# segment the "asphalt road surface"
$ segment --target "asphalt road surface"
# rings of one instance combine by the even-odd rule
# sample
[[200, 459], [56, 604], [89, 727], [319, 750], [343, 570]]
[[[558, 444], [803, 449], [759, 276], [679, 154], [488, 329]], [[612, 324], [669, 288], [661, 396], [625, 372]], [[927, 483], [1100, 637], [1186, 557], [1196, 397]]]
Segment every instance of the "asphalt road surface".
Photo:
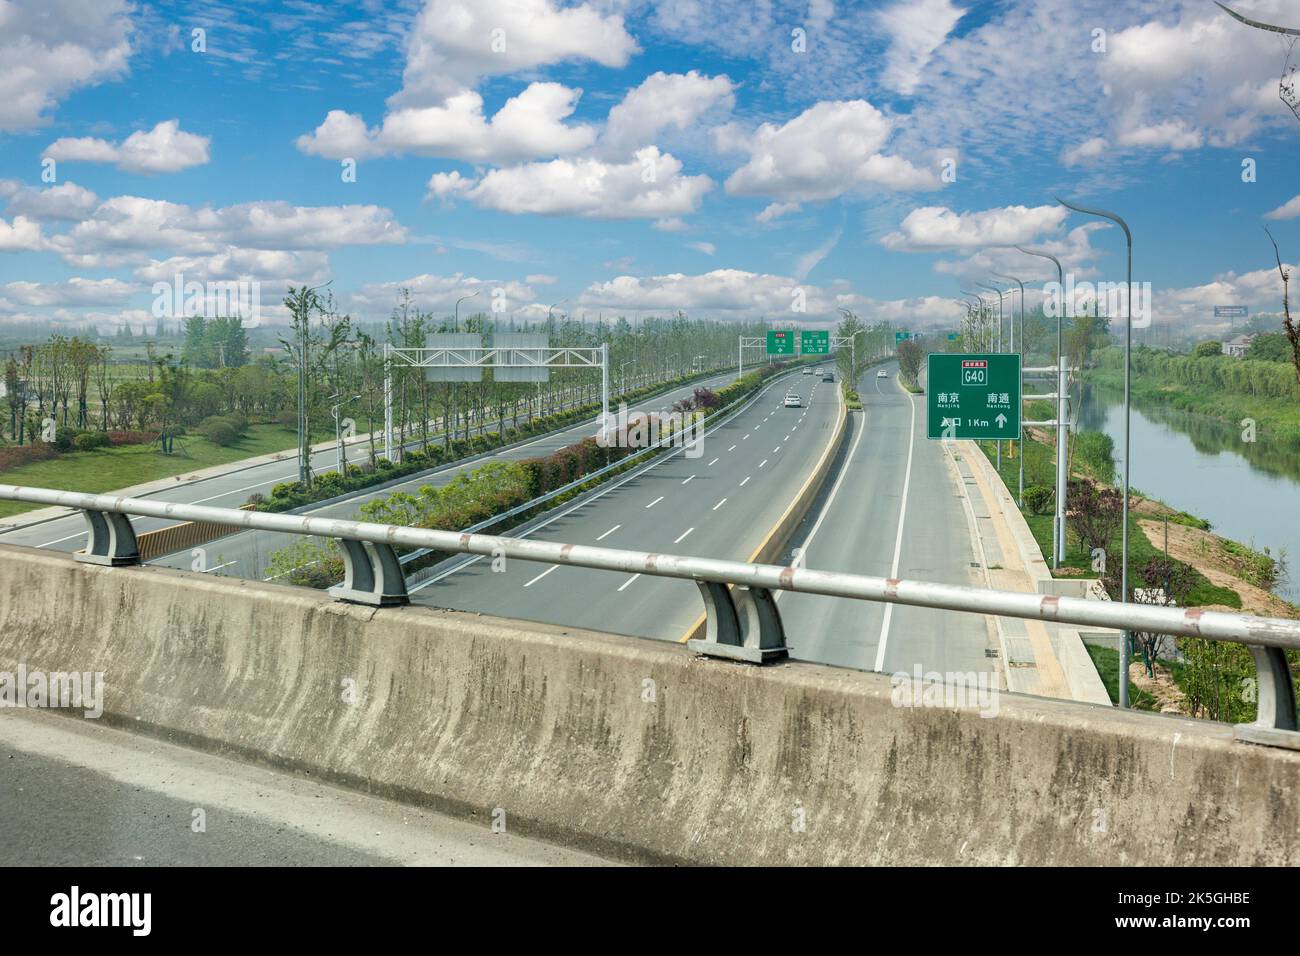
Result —
[[[811, 472], [829, 442], [840, 400], [838, 384], [822, 383], [819, 376], [796, 374], [770, 382], [750, 408], [704, 437], [700, 456], [691, 458], [679, 450], [646, 473], [605, 489], [598, 495], [556, 513], [523, 534], [533, 539], [746, 561], [771, 530]], [[453, 558], [447, 565], [450, 570], [412, 588], [415, 603], [668, 640], [680, 640], [704, 610], [698, 588], [692, 582], [511, 560], [494, 572], [492, 559]], [[783, 407], [787, 388], [802, 395], [802, 407]]]
[[[597, 418], [533, 439], [523, 444], [421, 473], [380, 490], [366, 489], [335, 503], [302, 512], [313, 517], [354, 519], [365, 502], [401, 491], [412, 492], [423, 486], [442, 487], [461, 475], [489, 462], [517, 460], [547, 455], [597, 432]], [[204, 546], [203, 569], [210, 573], [254, 579], [266, 579], [268, 563], [275, 552], [305, 539], [299, 535], [259, 531], [249, 531], [225, 537]], [[735, 372], [691, 384], [629, 406], [629, 411], [668, 411], [677, 399], [691, 395], [697, 387], [719, 388], [735, 379]], [[195, 559], [190, 550], [156, 559], [152, 564], [187, 569], [194, 569]], [[618, 406], [613, 404], [611, 411], [616, 413]]]
[[[206, 545], [201, 558], [186, 551], [157, 559], [154, 564], [248, 578], [263, 578], [267, 559], [275, 551], [293, 542], [299, 536], [249, 532], [224, 538]], [[253, 492], [268, 493], [275, 484], [296, 479], [296, 462], [289, 460], [272, 462], [197, 482], [185, 483], [144, 497], [160, 500], [232, 508], [242, 505]], [[81, 514], [76, 514], [0, 534], [0, 543], [52, 548], [70, 552], [85, 547], [86, 523]], [[484, 459], [474, 459], [464, 464], [450, 464], [412, 477], [383, 491], [363, 490], [346, 499], [308, 513], [319, 517], [354, 518], [362, 502], [398, 490], [412, 490], [428, 483], [438, 487], [452, 480], [455, 476], [482, 464]], [[547, 454], [594, 432], [596, 418], [492, 455], [491, 460], [507, 460]], [[729, 373], [676, 389], [632, 406], [637, 409], [657, 410], [690, 393], [701, 384], [716, 388], [733, 381], [736, 373]], [[132, 517], [137, 534], [174, 524], [174, 520]], [[313, 460], [317, 469], [332, 470], [336, 460], [334, 449], [316, 453]], [[365, 458], [364, 449], [356, 449], [357, 456]], [[494, 429], [495, 421], [486, 426]]]
[[[794, 541], [801, 549], [801, 567], [963, 585], [983, 585], [973, 565], [978, 560], [960, 487], [940, 443], [926, 439], [924, 396], [911, 396], [896, 383], [897, 366], [891, 363], [880, 378], [877, 369], [869, 369], [859, 384], [864, 413], [854, 416], [840, 472], [824, 487], [821, 505], [811, 513]], [[925, 671], [970, 673], [995, 670], [996, 661], [986, 656], [984, 649], [995, 646], [984, 616], [794, 593], [780, 594], [779, 609], [795, 658], [887, 673], [908, 672], [919, 663]]]
[[299, 776], [243, 764], [110, 728], [93, 721], [41, 711], [6, 710], [0, 718], [0, 866], [128, 866], [173, 865], [244, 866], [336, 866], [400, 865], [467, 866], [610, 865], [602, 858], [511, 834], [509, 808], [504, 808], [504, 832], [491, 832], [493, 808], [485, 807], [479, 821], [455, 818], [326, 785]]

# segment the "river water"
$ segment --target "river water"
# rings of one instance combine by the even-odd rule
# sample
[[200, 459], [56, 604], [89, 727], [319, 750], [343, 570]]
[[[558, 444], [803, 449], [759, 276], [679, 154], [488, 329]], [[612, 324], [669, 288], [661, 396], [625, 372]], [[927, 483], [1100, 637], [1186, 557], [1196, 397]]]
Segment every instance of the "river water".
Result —
[[[1211, 418], [1146, 401], [1134, 401], [1131, 425], [1132, 456], [1130, 486], [1171, 506], [1208, 520], [1216, 533], [1285, 559], [1290, 574], [1276, 588], [1279, 594], [1295, 602], [1300, 596], [1300, 479], [1300, 449], [1281, 447], [1261, 434], [1253, 444], [1243, 441], [1242, 430]], [[1084, 385], [1078, 426], [1082, 429], [1104, 431], [1114, 439], [1117, 470], [1123, 465], [1123, 407], [1121, 391]]]

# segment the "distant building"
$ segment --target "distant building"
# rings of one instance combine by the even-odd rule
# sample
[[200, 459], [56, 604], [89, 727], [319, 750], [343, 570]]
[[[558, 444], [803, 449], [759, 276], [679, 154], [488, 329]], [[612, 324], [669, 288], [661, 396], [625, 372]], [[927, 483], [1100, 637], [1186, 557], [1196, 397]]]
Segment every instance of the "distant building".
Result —
[[1255, 338], [1255, 334], [1243, 334], [1223, 342], [1222, 347], [1223, 354], [1239, 358], [1244, 357], [1252, 340]]

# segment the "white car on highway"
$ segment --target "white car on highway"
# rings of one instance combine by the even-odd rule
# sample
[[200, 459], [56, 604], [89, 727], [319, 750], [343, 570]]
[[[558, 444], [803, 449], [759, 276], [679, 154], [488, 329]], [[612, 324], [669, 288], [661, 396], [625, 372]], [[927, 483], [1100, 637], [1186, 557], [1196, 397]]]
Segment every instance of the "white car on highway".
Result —
[[784, 403], [784, 407], [801, 407], [801, 399], [799, 395], [790, 393], [785, 396]]
[[885, 370], [882, 369], [877, 372], [877, 378], [884, 378], [888, 376]]

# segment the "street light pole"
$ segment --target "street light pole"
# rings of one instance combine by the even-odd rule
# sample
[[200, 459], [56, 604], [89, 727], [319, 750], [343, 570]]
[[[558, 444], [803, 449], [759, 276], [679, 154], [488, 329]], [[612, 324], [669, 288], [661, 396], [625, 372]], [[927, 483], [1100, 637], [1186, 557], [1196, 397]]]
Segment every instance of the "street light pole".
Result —
[[[1123, 470], [1121, 601], [1129, 601], [1128, 577], [1129, 559], [1128, 528], [1131, 444], [1130, 440], [1131, 406], [1130, 402], [1132, 321], [1132, 235], [1128, 225], [1119, 215], [1108, 211], [1083, 207], [1056, 197], [1063, 206], [1080, 213], [1107, 219], [1119, 225], [1124, 232], [1127, 249], [1127, 277], [1125, 301], [1126, 318], [1125, 331], [1124, 408], [1124, 459]], [[1129, 708], [1129, 687], [1128, 672], [1130, 632], [1125, 631], [1120, 647], [1119, 688], [1119, 707]]]
[[1065, 309], [1063, 268], [1058, 258], [1048, 253], [1015, 246], [1020, 252], [1052, 261], [1056, 266], [1061, 297], [1057, 318], [1057, 453], [1056, 486], [1057, 509], [1054, 524], [1053, 568], [1057, 568], [1064, 559], [1066, 548], [1066, 525], [1065, 518], [1066, 508], [1068, 452], [1067, 447], [1065, 360], [1063, 349], [1063, 320]]
[[[1021, 415], [1023, 419], [1024, 394], [1023, 389], [1023, 369], [1026, 351], [1025, 340], [1025, 312], [1026, 306], [1024, 284], [1018, 277], [993, 273], [995, 277], [1005, 280], [1014, 281], [1018, 284], [1021, 298], [1019, 347], [1017, 351], [1014, 318], [1011, 329], [1012, 347], [1020, 357], [1020, 369]], [[1022, 509], [1024, 504], [1023, 496], [1024, 492], [1024, 443], [1023, 438], [1024, 428], [1022, 423], [1018, 439], [1018, 457], [1019, 463], [1018, 486], [1018, 504]]]
[[[1004, 323], [1003, 300], [1004, 294], [1001, 289], [985, 283], [978, 283], [982, 288], [994, 292], [998, 295], [999, 309], [999, 322], [996, 340], [996, 352], [1002, 353], [1002, 332]], [[1001, 474], [1002, 443], [999, 439], [996, 443], [997, 453], [997, 471]]]
[[477, 296], [479, 292], [475, 291], [456, 300], [454, 311], [454, 331], [459, 332], [458, 312], [460, 303], [466, 300]]

